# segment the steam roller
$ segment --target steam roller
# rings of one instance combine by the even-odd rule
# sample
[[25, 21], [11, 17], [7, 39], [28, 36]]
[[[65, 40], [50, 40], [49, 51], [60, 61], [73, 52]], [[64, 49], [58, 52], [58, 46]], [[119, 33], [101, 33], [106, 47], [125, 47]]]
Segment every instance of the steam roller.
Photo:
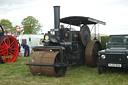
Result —
[[[34, 52], [30, 57], [29, 63], [26, 65], [29, 65], [30, 72], [34, 75], [41, 75], [52, 76], [61, 77], [65, 76], [66, 70], [67, 72], [67, 67], [77, 65], [85, 65], [85, 64], [92, 67], [96, 67], [98, 65], [96, 65], [98, 57], [98, 51], [102, 49], [100, 41], [95, 36], [94, 39], [91, 39], [91, 32], [88, 25], [92, 25], [101, 24], [105, 25], [105, 22], [94, 19], [89, 17], [77, 16], [71, 16], [63, 18], [60, 19], [60, 6], [54, 6], [54, 29], [52, 29], [45, 34], [42, 43], [45, 45], [43, 46], [37, 46], [34, 48]], [[80, 28], [78, 29], [80, 30], [75, 30], [74, 27]], [[63, 23], [63, 25], [59, 25], [61, 24], [59, 23]], [[66, 28], [64, 25], [67, 25]], [[95, 28], [94, 28], [95, 30], [97, 29]]]
[[4, 35], [4, 30], [2, 26], [0, 24], [0, 63], [7, 63], [14, 62], [17, 58], [19, 51], [19, 49], [17, 41], [13, 36]]

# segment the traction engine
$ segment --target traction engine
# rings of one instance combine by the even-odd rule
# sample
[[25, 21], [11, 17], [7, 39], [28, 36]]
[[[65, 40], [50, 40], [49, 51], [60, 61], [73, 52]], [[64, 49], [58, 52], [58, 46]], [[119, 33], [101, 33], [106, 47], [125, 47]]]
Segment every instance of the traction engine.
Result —
[[4, 34], [4, 30], [2, 26], [0, 24], [0, 63], [7, 63], [14, 62], [17, 58], [19, 51], [19, 49], [17, 41], [13, 36], [5, 35]]
[[[92, 24], [90, 25], [94, 24], [94, 25], [98, 23], [99, 24], [104, 24], [105, 26], [105, 22], [100, 21], [92, 18], [80, 16], [71, 16], [60, 19], [60, 7], [58, 6], [54, 6], [54, 21], [55, 27], [46, 33], [43, 40], [44, 46], [38, 46], [34, 48], [34, 52], [35, 51], [30, 57], [29, 63], [26, 65], [29, 65], [30, 70], [33, 75], [38, 75], [55, 76], [60, 77], [65, 75], [67, 68], [67, 67], [75, 65], [83, 65], [85, 64], [89, 66], [94, 67], [96, 66], [98, 55], [98, 51], [102, 49], [100, 41], [95, 38], [94, 40], [91, 40], [91, 35], [89, 27], [87, 25]], [[71, 25], [79, 27], [80, 31], [75, 31], [71, 26]], [[60, 22], [63, 23], [68, 24], [68, 27], [64, 27], [62, 24], [60, 28]]]

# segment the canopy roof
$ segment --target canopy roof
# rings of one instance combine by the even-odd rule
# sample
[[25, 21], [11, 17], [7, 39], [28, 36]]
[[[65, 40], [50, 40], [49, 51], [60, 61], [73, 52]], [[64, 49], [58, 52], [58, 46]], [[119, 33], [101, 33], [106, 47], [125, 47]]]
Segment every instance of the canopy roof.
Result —
[[87, 24], [85, 25], [90, 24], [101, 24], [105, 25], [106, 23], [102, 21], [97, 20], [89, 17], [77, 16], [68, 16], [70, 17], [61, 18], [60, 21], [62, 23], [70, 24], [73, 25], [80, 26], [80, 24]]

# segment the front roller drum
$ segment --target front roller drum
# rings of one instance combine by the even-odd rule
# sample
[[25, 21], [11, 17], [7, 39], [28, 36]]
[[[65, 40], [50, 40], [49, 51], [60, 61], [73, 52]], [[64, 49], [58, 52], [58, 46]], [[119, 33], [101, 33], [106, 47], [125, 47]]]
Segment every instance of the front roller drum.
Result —
[[4, 36], [0, 37], [0, 63], [7, 63], [14, 62], [17, 58], [19, 51], [18, 43], [17, 42], [15, 38], [11, 36], [7, 36], [3, 35]]
[[34, 75], [41, 75], [52, 76], [61, 77], [65, 75], [67, 68], [66, 66], [60, 66], [56, 67], [58, 66], [54, 66], [62, 62], [61, 61], [61, 60], [59, 51], [37, 51], [35, 52], [31, 55], [30, 61], [29, 59], [29, 63], [41, 64], [46, 65], [53, 65], [51, 66], [35, 66], [29, 65], [30, 72]]
[[99, 52], [102, 48], [101, 43], [97, 40], [90, 40], [87, 45], [85, 51], [85, 59], [86, 63], [85, 61], [86, 65], [93, 67], [96, 67], [97, 66], [98, 54], [98, 50]]

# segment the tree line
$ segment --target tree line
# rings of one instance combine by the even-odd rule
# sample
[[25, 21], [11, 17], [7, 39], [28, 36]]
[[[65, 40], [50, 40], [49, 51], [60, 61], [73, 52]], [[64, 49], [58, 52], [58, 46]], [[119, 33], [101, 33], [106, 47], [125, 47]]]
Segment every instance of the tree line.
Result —
[[[24, 34], [37, 34], [40, 29], [41, 29], [41, 25], [37, 19], [36, 20], [33, 16], [29, 16], [25, 18], [24, 18], [21, 23], [23, 27], [24, 31]], [[17, 31], [16, 29], [19, 25], [14, 26], [13, 28], [12, 23], [13, 22], [9, 22], [11, 21], [7, 19], [1, 19], [0, 21], [0, 25], [2, 25], [5, 30], [11, 32], [11, 33]], [[17, 32], [22, 32], [23, 30], [19, 31]]]
[[[25, 18], [24, 18], [21, 23], [24, 29], [24, 30], [24, 34], [37, 34], [37, 32], [41, 29], [41, 25], [37, 19], [36, 20], [33, 16], [29, 16]], [[9, 30], [11, 32], [15, 32], [15, 31], [19, 32], [19, 33], [23, 31], [23, 30], [19, 31], [18, 31], [15, 29], [19, 26], [17, 25], [13, 27], [12, 24], [13, 23], [9, 21], [11, 20], [5, 19], [1, 19], [0, 21], [0, 25], [2, 25], [3, 26], [5, 30]], [[108, 36], [101, 36], [101, 44], [103, 48], [104, 50], [105, 48], [105, 44], [108, 40]]]

